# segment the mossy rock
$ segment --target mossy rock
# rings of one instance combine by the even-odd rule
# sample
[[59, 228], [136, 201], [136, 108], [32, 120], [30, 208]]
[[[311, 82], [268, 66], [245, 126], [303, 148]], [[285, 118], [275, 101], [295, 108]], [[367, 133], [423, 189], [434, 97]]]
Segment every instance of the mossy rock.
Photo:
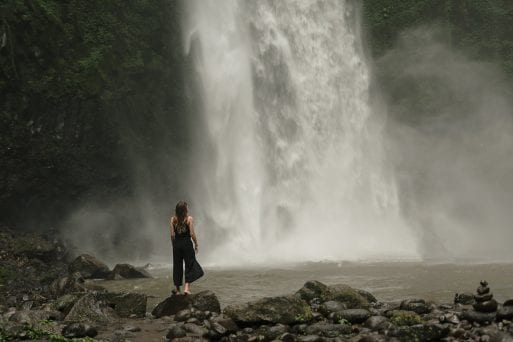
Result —
[[398, 310], [393, 312], [390, 322], [397, 326], [411, 326], [419, 324], [422, 324], [423, 322], [422, 318], [416, 313], [412, 311]]
[[331, 301], [337, 301], [343, 303], [348, 309], [361, 308], [369, 308], [369, 299], [374, 298], [371, 294], [366, 292], [366, 297], [360, 291], [349, 286], [342, 284], [332, 285], [328, 286], [318, 281], [308, 281], [301, 289], [296, 292], [296, 296], [297, 296], [306, 301], [309, 301], [315, 298], [319, 298], [322, 302]]

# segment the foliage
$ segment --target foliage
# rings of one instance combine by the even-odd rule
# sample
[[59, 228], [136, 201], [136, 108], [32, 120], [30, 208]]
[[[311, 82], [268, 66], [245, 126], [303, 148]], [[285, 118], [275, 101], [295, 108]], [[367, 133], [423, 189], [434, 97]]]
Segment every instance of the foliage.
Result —
[[414, 312], [410, 311], [406, 311], [398, 310], [393, 313], [393, 314], [390, 320], [391, 323], [398, 326], [410, 326], [422, 323], [422, 319], [419, 315]]
[[[68, 0], [8, 0], [0, 2], [0, 164], [0, 211], [6, 223], [13, 224], [25, 221], [27, 212], [37, 219], [37, 224], [55, 222], [79, 203], [93, 198], [100, 200], [130, 192], [130, 149], [134, 146], [146, 146], [151, 143], [149, 125], [157, 126], [154, 113], [179, 108], [181, 93], [181, 46], [177, 20], [172, 20], [177, 12], [177, 2], [165, 0], [139, 0], [128, 2], [121, 0]], [[134, 143], [133, 136], [140, 138]]]
[[500, 64], [505, 72], [513, 79], [513, 2], [501, 0], [365, 0], [363, 7], [366, 28], [373, 55], [379, 57], [392, 47], [398, 35], [406, 29], [428, 24], [434, 24], [447, 28], [446, 40], [448, 44], [465, 52], [470, 57], [480, 60], [494, 62]]

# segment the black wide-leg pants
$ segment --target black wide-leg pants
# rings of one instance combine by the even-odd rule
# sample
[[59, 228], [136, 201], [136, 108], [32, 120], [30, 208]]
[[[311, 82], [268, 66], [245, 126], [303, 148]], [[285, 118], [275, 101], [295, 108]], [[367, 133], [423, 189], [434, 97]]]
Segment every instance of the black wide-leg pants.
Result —
[[173, 243], [173, 281], [175, 286], [181, 286], [183, 282], [184, 268], [185, 263], [185, 282], [190, 283], [200, 278], [203, 274], [203, 270], [197, 261], [196, 261], [194, 248], [190, 237], [176, 237]]

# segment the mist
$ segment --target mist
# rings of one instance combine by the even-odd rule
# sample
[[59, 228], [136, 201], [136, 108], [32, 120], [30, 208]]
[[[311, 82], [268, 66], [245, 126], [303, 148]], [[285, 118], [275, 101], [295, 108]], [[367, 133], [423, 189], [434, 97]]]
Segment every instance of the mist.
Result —
[[376, 78], [388, 112], [387, 134], [389, 146], [389, 156], [393, 162], [400, 195], [401, 211], [418, 239], [420, 253], [424, 260], [447, 261], [511, 261], [513, 257], [511, 250], [513, 213], [511, 205], [513, 201], [513, 99], [511, 86], [495, 65], [469, 60], [463, 53], [453, 49], [446, 42], [447, 32], [431, 27], [424, 27], [402, 34], [395, 48], [378, 60], [375, 66]]
[[[198, 115], [204, 100], [195, 95], [199, 87], [190, 81], [189, 93], [191, 113], [177, 125], [163, 112], [162, 126], [154, 129], [156, 151], [149, 157], [135, 139], [129, 149], [134, 166], [133, 175], [136, 191], [132, 196], [105, 203], [91, 203], [75, 211], [63, 224], [64, 235], [82, 251], [97, 255], [112, 263], [125, 260], [137, 263], [170, 260], [171, 250], [167, 225], [175, 202], [181, 199], [190, 200], [192, 212], [197, 224], [203, 262], [215, 261], [222, 264], [235, 264], [258, 259], [266, 262], [308, 260], [372, 259], [393, 260], [418, 256], [425, 261], [456, 262], [512, 261], [510, 250], [513, 194], [513, 108], [511, 86], [495, 65], [471, 60], [448, 44], [444, 30], [425, 27], [403, 33], [394, 48], [377, 60], [368, 63], [371, 67], [369, 104], [372, 115], [351, 118], [344, 125], [360, 120], [363, 133], [357, 133], [344, 149], [346, 155], [351, 150], [359, 164], [337, 165], [335, 156], [324, 167], [318, 162], [303, 177], [318, 176], [303, 190], [300, 177], [273, 183], [273, 177], [262, 178], [261, 183], [271, 189], [266, 196], [278, 201], [271, 207], [258, 191], [253, 193], [252, 203], [241, 204], [247, 192], [225, 187], [237, 183], [233, 178], [215, 185], [212, 151], [216, 145], [209, 140], [200, 141], [206, 120]], [[260, 103], [258, 110], [272, 114], [276, 109], [288, 124], [298, 119], [293, 115], [302, 105], [291, 100], [286, 93], [267, 94], [262, 86], [268, 81], [260, 75], [253, 75], [260, 86], [253, 95]], [[301, 151], [311, 147], [296, 139], [310, 128], [303, 128], [279, 136], [267, 135], [267, 142], [290, 140], [289, 150], [278, 156], [271, 166], [287, 164], [288, 158], [297, 156], [293, 149]], [[321, 222], [310, 218], [304, 197], [314, 201], [311, 208], [325, 213], [321, 235], [303, 229]], [[242, 188], [247, 187], [245, 175], [261, 172], [255, 166], [237, 175]], [[262, 224], [258, 206], [265, 212], [275, 212], [276, 219]], [[374, 131], [374, 136], [362, 144], [361, 150], [352, 150], [362, 135]], [[345, 180], [344, 191], [336, 195], [331, 180]], [[246, 209], [233, 214], [229, 195], [240, 199], [237, 205]], [[229, 156], [219, 150], [216, 155], [231, 169]], [[137, 136], [137, 122], [122, 128]], [[201, 56], [191, 47], [189, 58], [191, 64]], [[224, 143], [236, 152], [240, 147], [228, 139]], [[388, 203], [373, 214], [371, 208], [379, 202]], [[285, 62], [263, 68], [287, 69]], [[291, 190], [304, 192], [298, 197], [288, 196]], [[291, 88], [291, 78], [285, 78], [279, 81]], [[191, 69], [188, 77], [192, 80], [200, 76]], [[360, 81], [361, 94], [366, 94], [365, 81]], [[280, 173], [289, 178], [302, 171]], [[230, 220], [231, 225], [219, 224], [219, 219]], [[267, 245], [273, 242], [273, 238], [277, 239], [271, 253]], [[352, 113], [367, 108], [358, 104]], [[233, 116], [241, 112], [232, 104]], [[324, 189], [322, 193], [313, 194], [311, 189]], [[255, 115], [251, 108], [245, 108], [247, 115]], [[376, 133], [384, 139], [383, 150]], [[311, 241], [316, 241], [316, 249], [311, 248]], [[250, 156], [241, 150], [241, 158]], [[232, 169], [225, 177], [239, 171]], [[223, 196], [221, 202], [215, 192]], [[286, 72], [294, 72], [293, 66]]]

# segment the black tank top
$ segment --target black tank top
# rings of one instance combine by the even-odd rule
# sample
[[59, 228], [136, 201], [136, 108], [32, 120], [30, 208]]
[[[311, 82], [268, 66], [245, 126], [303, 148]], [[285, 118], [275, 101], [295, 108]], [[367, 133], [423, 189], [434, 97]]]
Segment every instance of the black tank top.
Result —
[[180, 222], [176, 221], [173, 225], [173, 227], [175, 234], [176, 237], [191, 237], [189, 225], [187, 221], [183, 222]]

